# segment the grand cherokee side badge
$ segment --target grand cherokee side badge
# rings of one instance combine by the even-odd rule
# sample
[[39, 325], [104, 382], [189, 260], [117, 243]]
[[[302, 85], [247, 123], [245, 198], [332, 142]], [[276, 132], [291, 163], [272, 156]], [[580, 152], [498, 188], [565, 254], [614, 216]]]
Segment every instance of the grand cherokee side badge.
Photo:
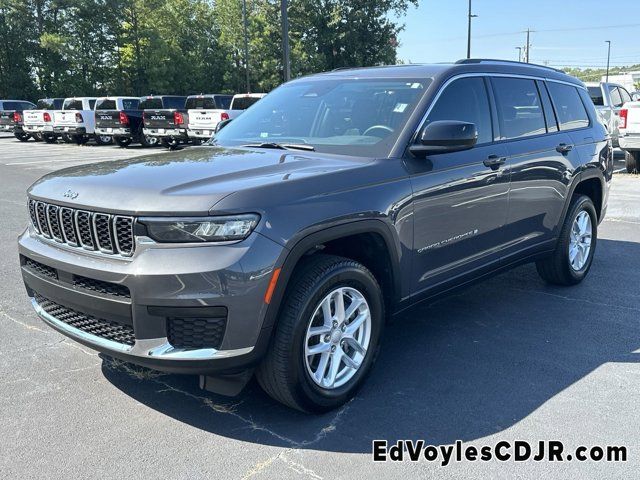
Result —
[[77, 198], [79, 195], [79, 193], [71, 190], [69, 188], [63, 195], [64, 197], [72, 199], [72, 200]]

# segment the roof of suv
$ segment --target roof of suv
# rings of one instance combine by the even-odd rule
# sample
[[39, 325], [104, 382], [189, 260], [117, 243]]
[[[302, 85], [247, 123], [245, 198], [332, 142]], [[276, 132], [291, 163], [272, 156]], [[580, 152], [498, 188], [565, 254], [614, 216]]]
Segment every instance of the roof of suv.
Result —
[[559, 80], [572, 83], [580, 86], [584, 85], [581, 81], [559, 70], [545, 66], [505, 60], [481, 59], [467, 59], [453, 63], [431, 64], [411, 64], [371, 67], [337, 69], [333, 71], [312, 76], [329, 76], [347, 78], [407, 78], [444, 77], [465, 73], [494, 73], [528, 75]]

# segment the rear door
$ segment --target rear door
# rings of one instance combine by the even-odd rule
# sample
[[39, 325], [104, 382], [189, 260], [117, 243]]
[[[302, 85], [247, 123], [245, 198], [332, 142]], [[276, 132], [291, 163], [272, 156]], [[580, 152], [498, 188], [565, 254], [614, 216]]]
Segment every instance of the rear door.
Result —
[[[556, 235], [572, 175], [579, 164], [577, 149], [572, 139], [566, 132], [566, 125], [560, 126], [545, 82], [526, 78], [504, 77], [493, 77], [492, 82], [497, 108], [500, 137], [508, 151], [511, 183], [508, 217], [504, 232], [509, 245], [504, 255], [520, 255], [527, 251], [548, 248]], [[589, 122], [584, 125], [581, 119], [576, 118], [576, 126], [588, 126]], [[564, 88], [564, 84], [552, 83]]]
[[486, 79], [481, 76], [472, 76], [454, 80], [444, 88], [430, 110], [423, 126], [437, 120], [457, 120], [475, 123], [479, 134], [477, 146], [469, 150], [429, 156], [423, 159], [407, 158], [407, 167], [410, 173], [413, 190], [414, 217], [413, 290], [418, 293], [493, 262], [499, 261], [503, 236], [502, 232], [507, 215], [508, 205], [509, 177], [506, 171], [506, 148], [494, 142], [493, 119]]

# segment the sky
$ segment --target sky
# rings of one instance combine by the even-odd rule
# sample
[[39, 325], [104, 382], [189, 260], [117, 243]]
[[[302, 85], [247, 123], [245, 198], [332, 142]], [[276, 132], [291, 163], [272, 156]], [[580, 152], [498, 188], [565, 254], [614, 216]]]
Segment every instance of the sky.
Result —
[[[471, 57], [518, 60], [518, 47], [526, 44], [526, 28], [532, 29], [530, 62], [559, 67], [563, 66], [605, 68], [607, 59], [607, 40], [611, 40], [611, 66], [622, 66], [640, 63], [640, 0], [616, 0], [609, 2], [597, 0], [472, 0], [472, 13], [479, 16], [472, 19]], [[410, 7], [406, 16], [398, 20], [405, 25], [405, 30], [399, 35], [400, 45], [397, 57], [404, 62], [423, 63], [454, 61], [466, 57], [468, 0], [419, 0], [419, 7]]]

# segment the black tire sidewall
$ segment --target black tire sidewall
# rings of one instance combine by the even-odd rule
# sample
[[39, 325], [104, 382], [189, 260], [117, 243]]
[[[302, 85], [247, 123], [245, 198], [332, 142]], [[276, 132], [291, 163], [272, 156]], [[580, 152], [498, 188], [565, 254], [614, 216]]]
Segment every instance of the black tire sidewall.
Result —
[[[298, 313], [294, 330], [291, 355], [289, 359], [289, 367], [291, 374], [291, 378], [295, 379], [294, 395], [307, 411], [324, 411], [332, 409], [348, 400], [362, 384], [377, 356], [384, 320], [384, 310], [380, 288], [369, 272], [363, 269], [345, 266], [340, 266], [323, 277], [311, 292], [303, 308]], [[356, 374], [343, 386], [331, 390], [323, 389], [312, 380], [307, 372], [304, 355], [304, 345], [308, 323], [320, 302], [330, 291], [342, 286], [355, 288], [365, 296], [371, 312], [372, 325], [368, 351], [363, 363]]]
[[114, 139], [115, 144], [122, 148], [124, 148], [130, 145], [131, 143], [131, 138], [125, 137], [119, 137], [115, 136]]
[[[568, 274], [575, 283], [582, 281], [586, 276], [590, 270], [597, 245], [598, 221], [596, 211], [592, 201], [587, 196], [581, 196], [573, 205], [566, 220], [567, 224], [565, 230], [565, 237], [563, 240], [563, 260], [565, 263]], [[581, 211], [586, 211], [589, 216], [591, 221], [592, 231], [591, 245], [588, 258], [583, 268], [577, 271], [572, 267], [569, 258], [569, 249], [571, 229], [574, 222], [578, 215]]]

